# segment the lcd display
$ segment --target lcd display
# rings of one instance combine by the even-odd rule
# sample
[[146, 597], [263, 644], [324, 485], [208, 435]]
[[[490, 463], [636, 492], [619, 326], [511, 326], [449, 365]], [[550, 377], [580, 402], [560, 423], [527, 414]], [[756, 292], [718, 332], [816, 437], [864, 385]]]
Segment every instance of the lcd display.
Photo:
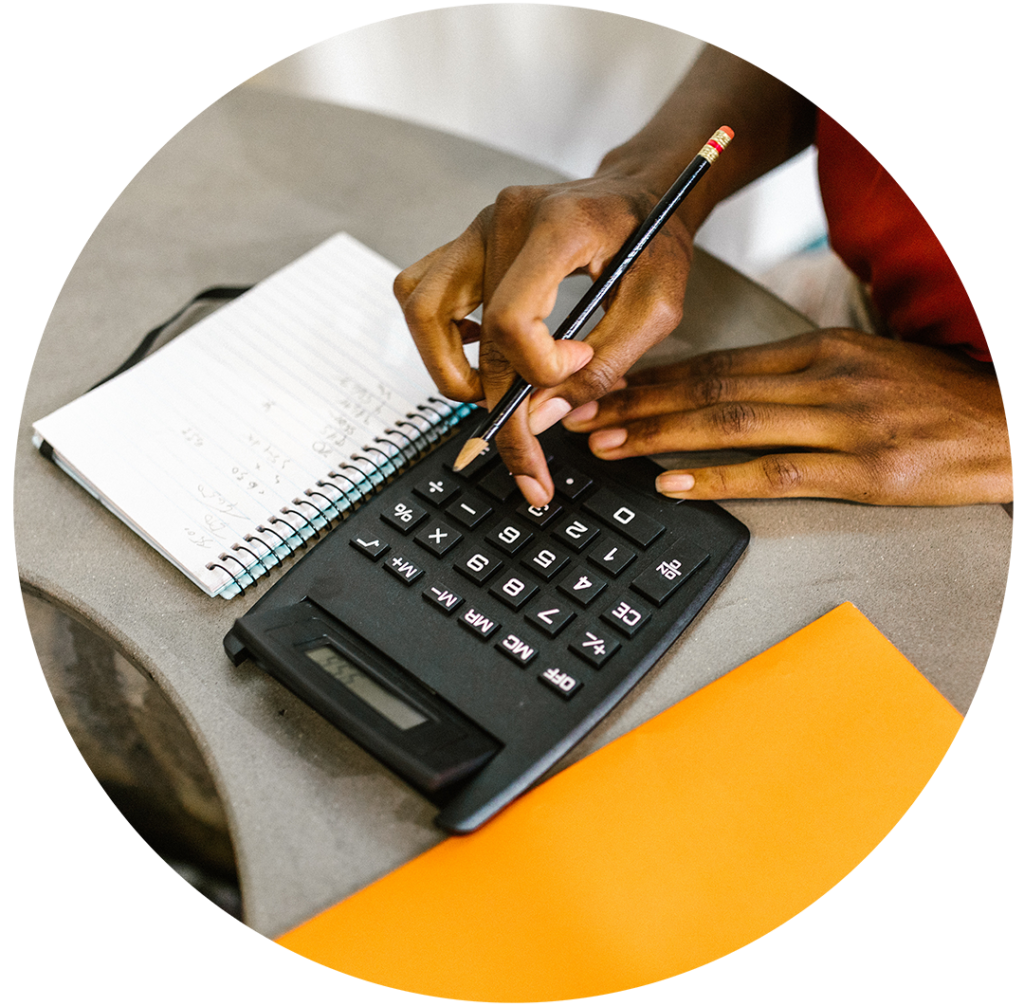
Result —
[[401, 730], [408, 730], [427, 721], [427, 717], [404, 702], [353, 665], [331, 646], [322, 645], [305, 652], [309, 657], [353, 694]]

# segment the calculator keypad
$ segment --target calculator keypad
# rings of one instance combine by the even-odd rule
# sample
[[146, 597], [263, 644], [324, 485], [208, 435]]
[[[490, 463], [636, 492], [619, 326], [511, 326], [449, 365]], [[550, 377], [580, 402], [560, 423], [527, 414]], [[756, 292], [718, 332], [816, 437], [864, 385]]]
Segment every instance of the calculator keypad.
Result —
[[[549, 506], [530, 507], [493, 447], [460, 473], [452, 467], [465, 438], [457, 435], [382, 484], [319, 542], [236, 622], [224, 645], [236, 665], [249, 654], [289, 687], [302, 684], [312, 706], [441, 807], [438, 825], [457, 834], [473, 830], [556, 765], [639, 681], [711, 596], [748, 543], [748, 529], [713, 502], [668, 500], [653, 489], [659, 468], [646, 458], [599, 461], [588, 451], [586, 438], [555, 426], [538, 438], [548, 457], [555, 491]], [[306, 655], [323, 641], [404, 699], [423, 703], [437, 717], [407, 728], [375, 714], [359, 694]]]
[[[662, 541], [666, 526], [637, 506], [569, 465], [554, 469], [555, 499], [545, 507], [532, 507], [520, 498], [513, 477], [492, 456], [455, 475], [448, 463], [414, 485], [413, 495], [391, 502], [379, 515], [385, 524], [409, 538], [409, 546], [387, 555], [382, 568], [407, 585], [422, 577], [428, 560], [432, 579], [421, 597], [444, 617], [458, 612], [456, 622], [522, 668], [541, 655], [543, 667], [536, 680], [564, 701], [579, 693], [589, 673], [601, 672], [626, 644], [639, 637], [654, 615], [710, 556], [697, 542], [671, 536]], [[391, 551], [389, 543], [374, 535], [352, 536], [350, 545], [375, 563]], [[482, 591], [478, 604], [450, 586], [453, 570]]]

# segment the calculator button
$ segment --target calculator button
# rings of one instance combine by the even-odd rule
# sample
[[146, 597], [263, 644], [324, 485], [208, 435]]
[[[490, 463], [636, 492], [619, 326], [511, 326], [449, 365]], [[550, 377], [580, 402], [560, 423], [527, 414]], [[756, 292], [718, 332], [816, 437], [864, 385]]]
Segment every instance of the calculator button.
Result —
[[542, 528], [551, 522], [561, 511], [561, 506], [553, 502], [540, 507], [531, 506], [524, 501], [516, 509], [516, 513]]
[[550, 637], [554, 638], [575, 617], [575, 613], [564, 602], [554, 601], [549, 598], [533, 604], [526, 614], [526, 619]]
[[414, 540], [437, 557], [442, 557], [462, 539], [462, 535], [451, 527], [439, 521], [434, 520], [430, 522], [415, 536]]
[[387, 551], [390, 546], [378, 538], [368, 534], [361, 538], [356, 537], [350, 540], [350, 545], [374, 561]]
[[585, 628], [578, 630], [569, 645], [569, 649], [594, 667], [599, 668], [620, 648], [620, 644], [605, 631], [595, 627]]
[[484, 551], [470, 552], [465, 558], [454, 563], [455, 569], [478, 586], [482, 585], [503, 566], [503, 561], [494, 554]]
[[489, 637], [501, 626], [496, 620], [470, 606], [459, 618], [458, 622], [485, 640]]
[[571, 501], [576, 499], [593, 484], [593, 480], [568, 466], [564, 466], [558, 469], [553, 475], [554, 490]]
[[507, 522], [498, 525], [486, 536], [486, 540], [508, 555], [513, 556], [534, 537], [532, 532], [512, 522]]
[[445, 512], [471, 530], [492, 513], [491, 507], [483, 500], [471, 494], [465, 494], [458, 500], [450, 505]]
[[604, 521], [641, 547], [647, 547], [665, 530], [664, 526], [652, 518], [625, 504], [622, 500], [606, 489], [601, 489], [589, 500], [583, 504], [585, 510]]
[[591, 551], [588, 556], [588, 560], [600, 568], [610, 576], [616, 577], [635, 559], [637, 554], [631, 549], [625, 546], [607, 542]]
[[428, 516], [428, 511], [407, 499], [403, 499], [396, 502], [381, 514], [381, 518], [392, 527], [398, 530], [403, 534], [408, 534]]
[[537, 676], [539, 680], [557, 693], [564, 699], [568, 699], [582, 687], [582, 682], [558, 668], [549, 668]]
[[577, 566], [564, 578], [558, 583], [558, 589], [567, 595], [585, 606], [591, 603], [606, 586], [607, 582], [597, 577], [592, 573], [582, 567]]
[[406, 584], [411, 584], [423, 574], [424, 570], [413, 562], [400, 555], [393, 555], [383, 566], [387, 571]]
[[691, 575], [709, 558], [709, 554], [703, 549], [689, 542], [684, 541], [665, 551], [662, 559], [649, 568], [632, 581], [632, 587], [655, 604], [661, 606], [678, 588]]
[[501, 466], [497, 466], [480, 478], [477, 482], [477, 487], [501, 502], [506, 502], [518, 489], [514, 476]]
[[527, 665], [535, 656], [537, 651], [535, 646], [521, 639], [516, 634], [510, 633], [495, 644], [495, 648], [521, 666]]
[[440, 506], [450, 501], [460, 492], [461, 488], [454, 477], [446, 474], [439, 474], [434, 477], [423, 481], [414, 487], [414, 493], [419, 497]]
[[442, 584], [436, 583], [423, 592], [423, 598], [446, 614], [453, 612], [462, 603], [463, 598]]
[[576, 515], [564, 519], [554, 530], [554, 536], [575, 551], [580, 551], [593, 541], [600, 531], [595, 523], [587, 518], [582, 519]]
[[560, 548], [553, 548], [546, 545], [536, 546], [521, 560], [521, 564], [540, 576], [547, 582], [560, 572], [570, 559], [570, 554]]
[[636, 606], [630, 599], [622, 598], [601, 615], [602, 620], [611, 625], [631, 639], [650, 618], [651, 612], [641, 606]]
[[510, 575], [498, 580], [490, 589], [490, 594], [497, 598], [510, 607], [518, 611], [538, 590], [537, 586], [514, 575]]

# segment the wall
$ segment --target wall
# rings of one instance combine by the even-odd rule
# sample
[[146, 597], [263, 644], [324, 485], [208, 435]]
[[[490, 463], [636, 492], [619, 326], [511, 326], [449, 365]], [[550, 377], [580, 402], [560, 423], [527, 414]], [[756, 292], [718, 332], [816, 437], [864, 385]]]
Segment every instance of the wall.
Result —
[[[377, 111], [464, 135], [546, 164], [578, 178], [590, 174], [605, 151], [628, 137], [651, 115], [701, 50], [700, 40], [647, 22], [579, 8], [526, 4], [499, 4], [436, 10], [385, 21], [341, 35], [296, 54], [255, 76], [248, 84]], [[817, 191], [813, 150], [808, 152], [718, 207], [701, 232], [699, 243], [749, 274], [757, 276], [783, 258], [821, 239], [826, 229]]]

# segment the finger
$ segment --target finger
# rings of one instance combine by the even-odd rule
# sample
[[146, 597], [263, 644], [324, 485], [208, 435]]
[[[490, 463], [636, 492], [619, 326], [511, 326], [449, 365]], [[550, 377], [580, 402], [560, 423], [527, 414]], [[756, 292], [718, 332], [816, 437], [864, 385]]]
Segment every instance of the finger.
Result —
[[529, 430], [526, 403], [523, 403], [498, 433], [495, 441], [504, 463], [516, 482], [526, 501], [532, 506], [543, 506], [551, 501], [554, 494], [553, 482], [547, 466], [545, 451]]
[[[530, 431], [538, 436], [557, 422], [564, 419], [568, 429], [573, 430], [579, 428], [570, 424], [570, 420], [577, 422], [586, 422], [598, 413], [598, 403], [593, 401], [577, 407], [558, 394], [558, 389], [545, 389], [531, 396], [529, 408]], [[619, 378], [612, 386], [612, 390], [619, 390], [627, 386], [626, 378]], [[538, 395], [545, 395], [549, 397], [542, 398]]]
[[589, 361], [592, 352], [581, 348], [587, 343], [553, 339], [545, 321], [554, 307], [560, 283], [568, 276], [580, 271], [595, 272], [618, 248], [625, 236], [596, 226], [576, 200], [553, 198], [544, 201], [538, 208], [529, 231], [513, 256], [501, 248], [487, 249], [498, 269], [508, 262], [507, 268], [500, 276], [488, 274], [484, 287], [487, 292], [483, 323], [485, 337], [493, 338], [516, 371], [532, 385], [548, 388], [559, 384]]
[[467, 327], [466, 317], [481, 303], [484, 244], [478, 218], [458, 239], [428, 255], [395, 278], [395, 291], [409, 328], [425, 366], [442, 394], [458, 401], [474, 401], [482, 398], [482, 387], [476, 371], [470, 366], [463, 349], [464, 333], [473, 334], [473, 327]]
[[865, 464], [853, 454], [827, 453], [772, 454], [741, 464], [667, 471], [656, 477], [655, 486], [660, 493], [673, 499], [710, 500], [749, 498], [816, 497], [872, 502], [872, 488]]
[[590, 434], [589, 445], [594, 455], [609, 460], [655, 453], [732, 448], [768, 449], [779, 447], [796, 447], [843, 450], [845, 446], [840, 423], [828, 412], [816, 407], [780, 405], [773, 403], [731, 402], [709, 408], [645, 418], [620, 426], [603, 428]]
[[755, 402], [794, 405], [821, 405], [822, 389], [801, 375], [780, 375], [729, 377], [710, 377], [664, 384], [640, 385], [629, 384], [625, 389], [610, 393], [594, 404], [594, 409], [578, 410], [565, 419], [566, 429], [585, 433], [602, 427], [622, 425], [635, 420], [676, 412], [706, 408], [728, 402]]
[[683, 276], [664, 277], [653, 272], [640, 270], [640, 274], [625, 277], [608, 311], [587, 337], [586, 343], [594, 348], [593, 359], [556, 387], [535, 394], [531, 402], [531, 430], [539, 433], [574, 409], [601, 398], [623, 383], [623, 375], [639, 357], [673, 330], [681, 319], [685, 280]]
[[639, 370], [629, 374], [629, 385], [663, 384], [676, 381], [695, 380], [743, 375], [796, 373], [809, 367], [817, 358], [816, 332], [798, 335], [778, 342], [700, 354], [673, 364]]

